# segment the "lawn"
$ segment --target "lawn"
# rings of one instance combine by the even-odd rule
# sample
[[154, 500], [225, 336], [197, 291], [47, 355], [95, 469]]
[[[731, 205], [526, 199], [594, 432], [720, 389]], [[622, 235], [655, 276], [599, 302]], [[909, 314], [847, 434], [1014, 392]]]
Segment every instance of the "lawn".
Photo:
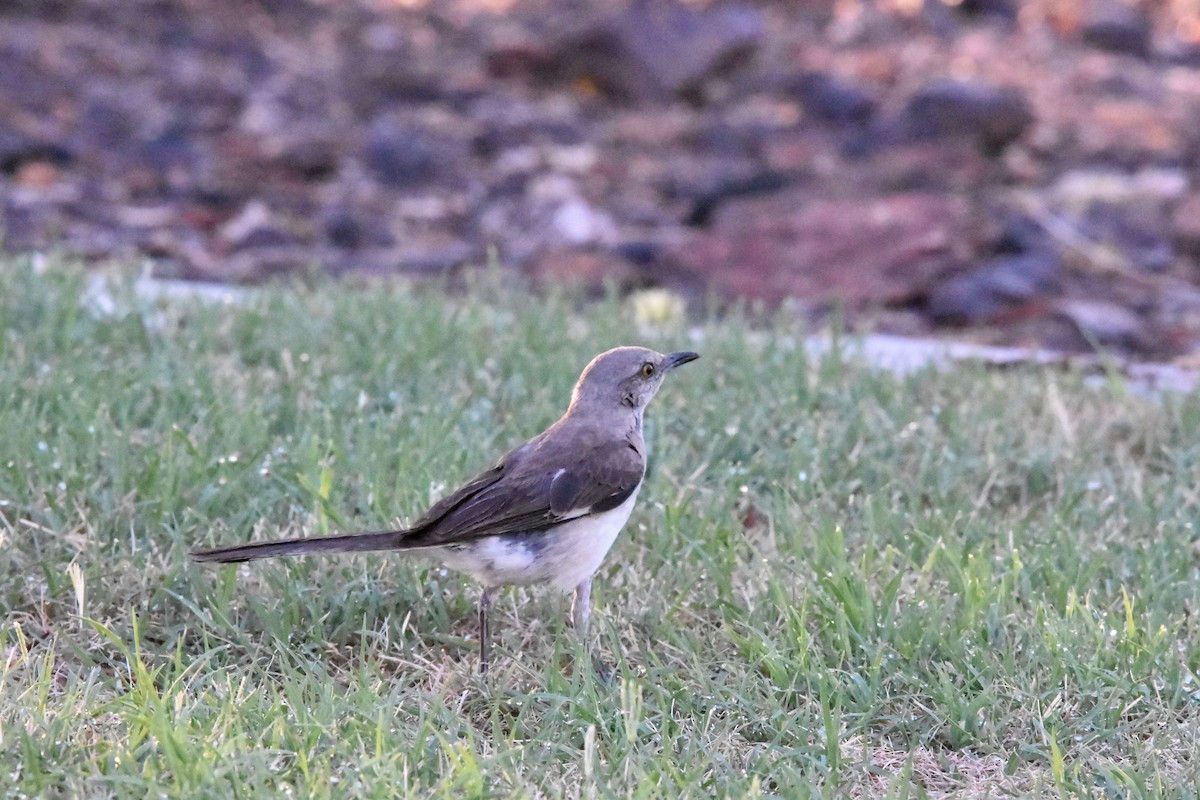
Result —
[[[407, 285], [279, 287], [233, 304], [145, 300], [118, 286], [109, 305], [89, 300], [80, 271], [13, 260], [0, 267], [0, 797], [423, 797], [1000, 796], [1195, 797], [1200, 789], [1200, 536], [1200, 401], [1194, 397], [1145, 398], [1110, 380], [1045, 369], [927, 371], [898, 378], [832, 355], [810, 358], [787, 322], [731, 316], [690, 331], [645, 328], [627, 301], [528, 296], [486, 276], [463, 294]], [[569, 599], [544, 588], [504, 590], [493, 603], [494, 662], [486, 681], [477, 675], [476, 587], [423, 561], [385, 553], [216, 567], [188, 562], [188, 549], [272, 537], [401, 524], [561, 413], [580, 369], [596, 351], [624, 343], [701, 351], [703, 359], [672, 376], [649, 410], [650, 473], [631, 521], [595, 580], [592, 647], [613, 669], [608, 682], [596, 676], [565, 620]]]

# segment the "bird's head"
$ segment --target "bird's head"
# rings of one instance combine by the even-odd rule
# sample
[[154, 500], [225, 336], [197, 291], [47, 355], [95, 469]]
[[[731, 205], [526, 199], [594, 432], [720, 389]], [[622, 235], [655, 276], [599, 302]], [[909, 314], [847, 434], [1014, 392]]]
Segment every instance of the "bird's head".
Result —
[[619, 347], [597, 355], [584, 370], [573, 391], [571, 408], [625, 408], [641, 412], [655, 395], [668, 373], [677, 367], [699, 358], [695, 352], [680, 352], [664, 354], [642, 347]]

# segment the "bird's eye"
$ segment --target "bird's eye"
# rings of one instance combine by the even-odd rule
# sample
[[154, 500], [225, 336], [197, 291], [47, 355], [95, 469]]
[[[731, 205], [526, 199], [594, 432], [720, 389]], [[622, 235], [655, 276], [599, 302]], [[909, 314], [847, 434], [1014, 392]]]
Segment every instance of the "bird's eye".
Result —
[[655, 365], [649, 362], [645, 362], [642, 366], [640, 371], [642, 376], [645, 378], [649, 378], [654, 375], [655, 371]]

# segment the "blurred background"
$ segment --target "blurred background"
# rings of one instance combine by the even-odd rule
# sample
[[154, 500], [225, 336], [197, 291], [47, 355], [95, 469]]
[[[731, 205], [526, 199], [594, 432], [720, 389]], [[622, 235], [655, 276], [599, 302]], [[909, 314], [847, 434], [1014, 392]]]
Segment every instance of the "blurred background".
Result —
[[570, 282], [597, 293], [609, 281], [624, 291], [663, 286], [692, 304], [749, 301], [821, 322], [832, 308], [858, 328], [921, 335], [945, 331], [978, 341], [1088, 351], [1098, 346], [1139, 358], [1198, 364], [1200, 349], [1200, 0], [730, 0], [726, 2], [509, 0], [5, 0], [0, 6], [0, 241], [10, 254], [50, 249], [98, 263], [150, 263], [157, 276], [248, 284], [293, 274], [453, 276], [491, 261], [532, 286]]

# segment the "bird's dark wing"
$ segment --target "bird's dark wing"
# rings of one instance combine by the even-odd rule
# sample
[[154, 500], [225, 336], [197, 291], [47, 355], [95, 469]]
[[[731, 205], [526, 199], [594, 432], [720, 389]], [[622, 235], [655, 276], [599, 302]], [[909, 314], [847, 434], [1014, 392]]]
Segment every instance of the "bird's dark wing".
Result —
[[587, 513], [610, 510], [626, 500], [636, 489], [643, 477], [644, 461], [640, 453], [626, 442], [587, 443], [581, 448], [577, 440], [571, 451], [556, 452], [554, 446], [514, 451], [498, 464], [434, 506], [413, 525], [404, 539], [405, 547], [429, 547], [503, 534], [540, 531]]
[[588, 461], [586, 467], [564, 468], [555, 473], [550, 483], [549, 504], [552, 512], [566, 518], [584, 513], [604, 512], [620, 506], [636, 489], [643, 477], [644, 462], [640, 454], [630, 445], [624, 445], [604, 458]]

